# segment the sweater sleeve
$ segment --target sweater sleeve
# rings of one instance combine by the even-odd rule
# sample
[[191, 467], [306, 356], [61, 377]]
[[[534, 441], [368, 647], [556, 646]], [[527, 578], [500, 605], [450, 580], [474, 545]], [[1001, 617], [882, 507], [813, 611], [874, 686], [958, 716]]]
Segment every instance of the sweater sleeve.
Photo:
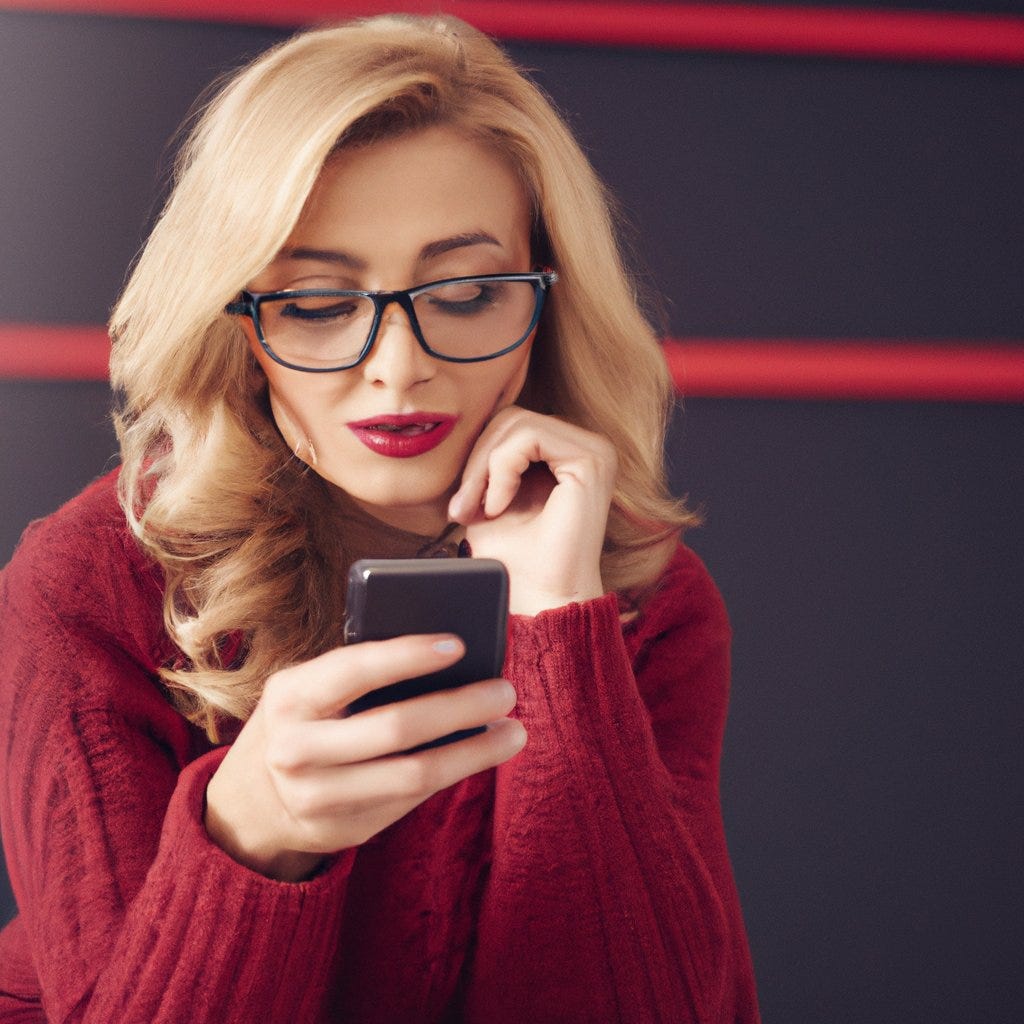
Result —
[[37, 530], [0, 579], [0, 735], [5, 736], [0, 786], [3, 840], [20, 914], [17, 932], [27, 948], [20, 972], [0, 970], [0, 990], [6, 977], [25, 978], [24, 963], [31, 963], [39, 987], [7, 994], [20, 1006], [39, 1005], [49, 1022], [225, 1023], [270, 1020], [316, 1020], [335, 952], [351, 855], [341, 855], [315, 879], [295, 885], [269, 880], [237, 864], [208, 839], [203, 823], [205, 787], [227, 748], [199, 754], [191, 728], [168, 704], [136, 644], [138, 619], [146, 602], [141, 579], [122, 551], [126, 539], [102, 528], [76, 537], [70, 546], [54, 528]]
[[506, 671], [519, 693], [518, 713], [530, 736], [524, 752], [498, 770], [493, 861], [483, 900], [474, 961], [466, 986], [468, 1021], [653, 1022], [753, 1022], [759, 1019], [748, 950], [725, 845], [718, 795], [718, 768], [727, 702], [730, 630], [718, 591], [695, 556], [681, 548], [633, 636], [624, 639], [614, 596], [513, 620]]

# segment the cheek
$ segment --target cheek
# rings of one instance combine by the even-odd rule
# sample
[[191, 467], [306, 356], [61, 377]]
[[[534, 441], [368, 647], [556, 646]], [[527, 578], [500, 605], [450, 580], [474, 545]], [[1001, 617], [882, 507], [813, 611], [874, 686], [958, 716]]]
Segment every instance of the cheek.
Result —
[[298, 413], [296, 403], [294, 403], [271, 384], [269, 392], [271, 411], [274, 419], [287, 444], [297, 453], [302, 441], [308, 439], [311, 432], [309, 427]]
[[267, 380], [271, 411], [275, 422], [286, 442], [296, 452], [318, 435], [318, 427], [324, 419], [324, 409], [330, 404], [328, 398], [320, 393], [326, 382], [306, 379], [308, 375], [295, 373], [271, 360], [247, 330], [251, 348]]
[[257, 340], [254, 329], [251, 322], [245, 321], [242, 326], [249, 347], [267, 381], [272, 411], [279, 427], [290, 444], [295, 440], [291, 435], [295, 433], [294, 428], [289, 429], [289, 425], [283, 422], [279, 410], [282, 406], [289, 407], [294, 404], [289, 392], [289, 379], [281, 372], [284, 368], [275, 363], [267, 354]]
[[501, 379], [491, 415], [511, 405], [515, 404], [525, 384], [529, 370], [532, 345], [532, 339], [521, 348], [525, 351], [518, 350], [509, 356], [517, 360], [511, 368], [505, 368], [506, 372]]

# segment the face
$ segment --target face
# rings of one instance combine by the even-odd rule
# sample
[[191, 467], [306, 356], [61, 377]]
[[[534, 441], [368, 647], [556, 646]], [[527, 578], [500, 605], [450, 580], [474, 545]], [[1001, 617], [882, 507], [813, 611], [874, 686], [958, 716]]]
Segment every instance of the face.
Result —
[[[515, 174], [499, 153], [446, 127], [434, 127], [334, 155], [324, 168], [293, 233], [274, 261], [247, 287], [254, 292], [321, 287], [373, 291], [405, 289], [440, 279], [531, 270], [529, 202]], [[436, 359], [421, 348], [401, 307], [388, 305], [371, 353], [355, 368], [328, 373], [305, 373], [273, 362], [249, 334], [253, 350], [269, 381], [271, 407], [279, 429], [296, 454], [378, 519], [423, 534], [436, 533], [447, 523], [446, 508], [474, 442], [493, 414], [516, 400], [526, 376], [533, 337], [512, 352], [489, 361], [461, 364]], [[404, 417], [388, 428], [387, 417]]]

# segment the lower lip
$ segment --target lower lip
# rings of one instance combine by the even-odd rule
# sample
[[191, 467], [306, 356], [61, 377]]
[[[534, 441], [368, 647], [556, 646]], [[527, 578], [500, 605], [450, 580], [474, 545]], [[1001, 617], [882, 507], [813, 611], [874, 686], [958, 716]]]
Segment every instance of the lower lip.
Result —
[[353, 433], [365, 446], [375, 453], [392, 458], [408, 458], [421, 455], [434, 449], [444, 441], [455, 426], [456, 419], [439, 421], [432, 429], [419, 433], [408, 435], [396, 431], [380, 430], [357, 426], [349, 426]]

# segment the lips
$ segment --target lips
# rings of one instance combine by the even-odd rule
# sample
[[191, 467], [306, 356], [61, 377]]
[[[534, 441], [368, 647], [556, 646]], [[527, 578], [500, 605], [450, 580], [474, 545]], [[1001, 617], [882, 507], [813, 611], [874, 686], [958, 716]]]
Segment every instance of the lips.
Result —
[[347, 426], [365, 446], [376, 453], [393, 458], [408, 458], [423, 454], [440, 445], [451, 432], [459, 417], [440, 413], [416, 412], [409, 414], [389, 414], [360, 421], [349, 422]]

